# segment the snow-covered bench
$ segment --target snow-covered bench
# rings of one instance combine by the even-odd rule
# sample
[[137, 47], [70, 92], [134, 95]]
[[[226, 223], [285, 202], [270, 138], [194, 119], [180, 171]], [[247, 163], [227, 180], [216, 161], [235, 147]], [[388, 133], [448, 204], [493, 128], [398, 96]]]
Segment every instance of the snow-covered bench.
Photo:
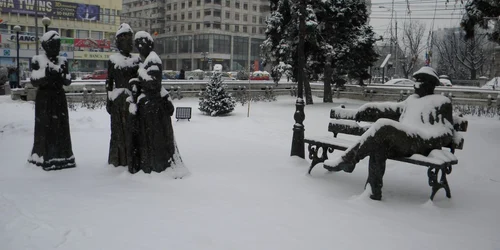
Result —
[[[330, 115], [331, 120], [328, 127], [328, 131], [333, 133], [333, 137], [329, 136], [314, 136], [305, 138], [304, 142], [308, 144], [309, 159], [312, 160], [308, 173], [310, 174], [315, 165], [322, 162], [326, 170], [333, 171], [333, 167], [329, 166], [328, 153], [333, 153], [334, 149], [344, 151], [356, 142], [348, 139], [337, 138], [337, 134], [344, 134], [360, 136], [372, 125], [362, 125], [355, 120], [355, 115], [348, 112], [342, 107], [332, 109]], [[452, 198], [446, 176], [452, 172], [452, 165], [459, 163], [454, 153], [456, 149], [462, 149], [464, 144], [464, 140], [460, 132], [466, 132], [468, 124], [467, 120], [460, 116], [453, 116], [455, 130], [453, 143], [445, 149], [434, 150], [428, 155], [423, 155], [415, 154], [410, 157], [391, 158], [391, 160], [403, 162], [428, 167], [428, 172], [429, 184], [432, 188], [432, 192], [430, 198], [432, 200], [437, 191], [444, 187], [447, 197]], [[372, 121], [359, 121], [362, 122], [374, 122]], [[441, 174], [439, 180], [438, 179], [440, 170]]]

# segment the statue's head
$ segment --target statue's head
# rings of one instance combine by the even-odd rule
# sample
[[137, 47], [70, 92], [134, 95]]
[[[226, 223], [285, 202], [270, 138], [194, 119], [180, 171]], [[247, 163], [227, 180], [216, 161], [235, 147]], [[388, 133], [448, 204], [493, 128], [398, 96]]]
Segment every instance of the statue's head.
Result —
[[60, 45], [61, 43], [59, 34], [55, 31], [48, 31], [42, 36], [41, 41], [42, 47], [46, 53], [47, 57], [56, 57], [59, 55], [60, 51]]
[[434, 94], [434, 90], [437, 85], [439, 85], [439, 78], [436, 71], [431, 67], [427, 66], [423, 67], [413, 74], [414, 79], [415, 77], [416, 84], [414, 85], [415, 93], [421, 97], [428, 95]]
[[140, 31], [135, 34], [134, 42], [135, 40], [135, 46], [143, 58], [146, 58], [149, 54], [154, 48], [154, 41], [151, 35], [147, 32], [143, 31]]
[[131, 53], [133, 49], [133, 31], [129, 25], [125, 23], [122, 23], [119, 28], [119, 29], [116, 33], [116, 46], [120, 52], [122, 54], [123, 54], [127, 55]]

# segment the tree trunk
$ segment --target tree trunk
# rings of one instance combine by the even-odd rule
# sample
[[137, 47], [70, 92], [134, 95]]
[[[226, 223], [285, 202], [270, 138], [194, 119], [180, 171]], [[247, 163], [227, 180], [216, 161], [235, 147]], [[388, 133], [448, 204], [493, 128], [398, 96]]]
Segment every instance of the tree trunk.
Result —
[[308, 77], [304, 77], [304, 89], [305, 93], [306, 105], [313, 104], [312, 92], [310, 84]]
[[325, 103], [331, 103], [333, 102], [331, 90], [331, 82], [333, 71], [332, 66], [328, 64], [325, 66], [324, 73], [324, 94], [323, 101]]
[[471, 80], [475, 80], [476, 78], [477, 70], [475, 69], [470, 69]]

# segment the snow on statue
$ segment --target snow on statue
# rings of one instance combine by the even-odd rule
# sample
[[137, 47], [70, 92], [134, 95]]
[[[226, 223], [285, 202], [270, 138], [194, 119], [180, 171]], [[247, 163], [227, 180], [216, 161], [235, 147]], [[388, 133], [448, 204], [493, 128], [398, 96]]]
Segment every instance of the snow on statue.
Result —
[[34, 56], [32, 60], [32, 70], [31, 81], [32, 85], [38, 88], [35, 103], [35, 125], [33, 149], [28, 161], [33, 164], [40, 166], [45, 170], [55, 170], [76, 167], [75, 160], [72, 150], [68, 112], [66, 96], [63, 87], [71, 84], [71, 80], [68, 70], [67, 58], [59, 56], [60, 48], [60, 37], [58, 33], [54, 31], [49, 31], [42, 36], [41, 41], [45, 54]]
[[133, 96], [128, 98], [130, 105], [129, 110], [133, 129], [131, 135], [133, 136], [130, 154], [132, 158], [129, 162], [129, 172], [135, 173], [141, 170], [146, 173], [157, 172], [162, 172], [171, 168], [175, 178], [185, 176], [188, 172], [184, 166], [175, 142], [173, 128], [171, 118], [174, 112], [174, 107], [167, 91], [161, 86], [162, 74], [162, 62], [158, 55], [153, 51], [154, 47], [154, 41], [150, 34], [144, 31], [138, 31], [135, 36], [135, 45], [138, 50], [143, 61], [139, 66], [137, 78], [130, 81], [133, 88]]
[[106, 108], [111, 117], [111, 135], [108, 160], [108, 164], [116, 166], [127, 166], [128, 162], [128, 149], [130, 141], [128, 123], [129, 106], [126, 100], [131, 94], [132, 89], [129, 80], [137, 77], [138, 64], [140, 60], [139, 57], [131, 54], [133, 47], [133, 32], [128, 24], [124, 23], [120, 25], [119, 29], [116, 33], [116, 46], [121, 52], [110, 56], [108, 63], [108, 77], [106, 80], [107, 98], [108, 96]]
[[325, 161], [325, 165], [332, 166], [327, 169], [333, 171], [339, 171], [352, 172], [358, 162], [367, 156], [370, 156], [370, 162], [375, 162], [373, 170], [371, 166], [368, 182], [372, 189], [371, 199], [381, 200], [382, 178], [385, 171], [385, 163], [388, 158], [403, 157], [408, 157], [414, 154], [428, 155], [434, 149], [449, 146], [453, 140], [453, 116], [451, 100], [445, 96], [434, 94], [434, 88], [440, 83], [436, 71], [430, 67], [423, 67], [412, 75], [416, 80], [415, 93], [402, 102], [396, 103], [368, 103], [356, 110], [334, 109], [336, 117], [356, 117], [356, 120], [376, 121], [360, 138], [358, 142], [346, 150], [340, 158], [333, 160]]

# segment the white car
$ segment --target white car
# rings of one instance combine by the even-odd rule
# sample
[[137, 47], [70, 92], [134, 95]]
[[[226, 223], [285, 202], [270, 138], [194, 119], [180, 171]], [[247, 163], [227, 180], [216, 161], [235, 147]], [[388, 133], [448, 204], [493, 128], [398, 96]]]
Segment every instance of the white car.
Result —
[[450, 80], [448, 79], [441, 78], [439, 79], [441, 86], [453, 87], [452, 86], [452, 84]]
[[399, 78], [401, 79], [393, 79], [388, 81], [383, 84], [386, 85], [390, 85], [407, 86], [414, 86], [415, 82], [411, 80], [403, 78]]

